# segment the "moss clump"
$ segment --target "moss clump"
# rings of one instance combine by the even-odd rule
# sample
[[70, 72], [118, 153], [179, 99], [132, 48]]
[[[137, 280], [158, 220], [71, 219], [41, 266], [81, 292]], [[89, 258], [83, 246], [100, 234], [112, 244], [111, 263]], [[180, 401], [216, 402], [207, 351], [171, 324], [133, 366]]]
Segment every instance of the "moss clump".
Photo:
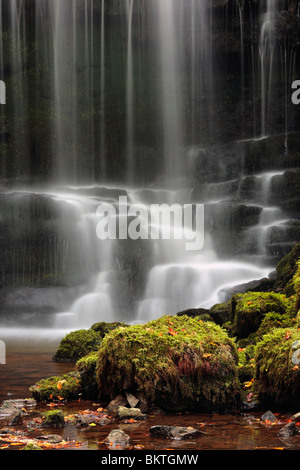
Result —
[[91, 326], [91, 330], [96, 332], [100, 334], [101, 338], [103, 338], [106, 334], [115, 329], [119, 327], [124, 327], [129, 326], [125, 323], [121, 322], [110, 322], [112, 323], [106, 322], [97, 322]]
[[43, 421], [42, 422], [42, 427], [45, 428], [61, 428], [65, 426], [64, 413], [60, 410], [52, 410], [46, 412], [42, 414]]
[[300, 330], [297, 328], [277, 328], [266, 334], [256, 347], [255, 362], [255, 387], [262, 401], [270, 405], [285, 407], [290, 409], [294, 407], [298, 409], [299, 405], [300, 383], [300, 367], [296, 364], [292, 357], [294, 353], [293, 345], [295, 341], [300, 340]]
[[78, 360], [76, 364], [76, 369], [80, 376], [82, 389], [82, 399], [97, 399], [98, 395], [98, 389], [96, 377], [96, 368], [98, 355], [97, 352], [93, 352], [88, 355]]
[[101, 397], [107, 399], [112, 399], [124, 390], [128, 390], [135, 394], [140, 394], [149, 405], [156, 404], [165, 409], [195, 409], [207, 411], [228, 409], [235, 406], [238, 395], [238, 356], [236, 346], [221, 327], [211, 322], [204, 322], [184, 316], [166, 316], [142, 325], [136, 325], [116, 330], [105, 336], [99, 349], [96, 374]]
[[81, 329], [69, 333], [62, 339], [60, 344], [54, 356], [53, 355], [53, 360], [57, 362], [76, 362], [80, 358], [84, 356], [93, 351], [97, 350], [101, 342], [102, 337], [100, 333], [91, 329], [85, 330]]
[[222, 325], [232, 320], [232, 304], [231, 300], [228, 301], [223, 303], [215, 304], [215, 305], [211, 307], [209, 311], [210, 315], [216, 323]]
[[234, 332], [238, 338], [247, 338], [252, 333], [258, 330], [264, 317], [268, 312], [276, 312], [282, 314], [290, 309], [290, 305], [285, 296], [285, 295], [272, 292], [247, 292], [244, 294], [236, 294], [232, 299], [234, 315], [233, 326]]
[[300, 244], [297, 244], [289, 253], [280, 260], [276, 267], [277, 278], [276, 281], [275, 288], [285, 294], [289, 296], [295, 294], [295, 290], [294, 285], [293, 278], [297, 270], [297, 264], [300, 258]]
[[126, 323], [114, 322], [110, 323], [108, 322], [97, 322], [89, 329], [81, 329], [68, 333], [62, 340], [53, 358], [54, 361], [59, 362], [75, 362], [79, 359], [98, 349], [103, 337], [112, 330], [121, 326], [126, 326]]
[[21, 450], [26, 450], [24, 451], [31, 450], [35, 451], [40, 450], [44, 450], [41, 447], [34, 442], [28, 442], [24, 448]]
[[59, 400], [64, 399], [69, 400], [78, 399], [78, 398], [82, 391], [81, 379], [78, 372], [74, 371], [69, 373], [62, 376], [54, 376], [47, 378], [41, 380], [34, 385], [33, 385], [28, 389], [31, 391], [33, 398], [38, 401], [42, 401]]
[[241, 383], [243, 383], [247, 381], [252, 381], [250, 380], [254, 379], [255, 373], [254, 350], [254, 346], [248, 346], [244, 348], [238, 348], [239, 360], [238, 365], [239, 375], [239, 379]]

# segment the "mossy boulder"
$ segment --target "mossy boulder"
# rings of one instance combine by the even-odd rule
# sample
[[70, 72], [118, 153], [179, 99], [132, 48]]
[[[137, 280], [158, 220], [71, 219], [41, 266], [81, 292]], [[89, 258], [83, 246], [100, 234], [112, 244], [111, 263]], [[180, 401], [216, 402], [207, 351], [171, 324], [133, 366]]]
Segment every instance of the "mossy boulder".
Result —
[[53, 358], [54, 362], [76, 362], [77, 360], [98, 349], [102, 339], [108, 332], [120, 326], [124, 326], [124, 323], [114, 322], [111, 323], [107, 322], [94, 323], [90, 329], [82, 329], [70, 332], [63, 338]]
[[235, 344], [221, 327], [211, 322], [205, 322], [184, 316], [165, 316], [145, 324], [132, 326], [115, 330], [105, 336], [100, 346], [96, 372], [97, 380], [101, 399], [111, 400], [121, 393], [127, 391], [140, 396], [147, 402], [148, 406], [157, 405], [166, 410], [182, 410], [193, 409], [209, 412], [215, 410], [219, 411], [231, 409], [236, 406], [239, 398], [238, 364], [238, 354]]
[[64, 413], [60, 410], [51, 410], [42, 414], [42, 419], [43, 417], [42, 423], [42, 427], [45, 428], [61, 428], [65, 426]]
[[101, 337], [102, 338], [108, 333], [116, 328], [128, 326], [126, 323], [122, 322], [97, 322], [91, 326], [91, 330], [98, 333]]
[[62, 376], [54, 376], [47, 378], [42, 379], [34, 385], [33, 385], [28, 389], [31, 391], [33, 398], [39, 401], [62, 400], [60, 399], [71, 400], [78, 399], [78, 398], [82, 392], [81, 378], [79, 373], [75, 371], [66, 374]]
[[80, 359], [76, 362], [76, 371], [79, 373], [81, 382], [81, 388], [82, 398], [91, 400], [92, 399], [96, 400], [98, 396], [98, 389], [96, 377], [96, 368], [98, 355], [97, 352], [93, 352]]
[[297, 264], [300, 259], [300, 244], [297, 244], [289, 253], [280, 260], [276, 267], [277, 278], [276, 281], [276, 289], [280, 289], [281, 291], [287, 295], [291, 295], [295, 294], [295, 288], [293, 278], [296, 273], [298, 265]]
[[238, 338], [247, 338], [252, 333], [257, 331], [260, 326], [265, 314], [269, 312], [276, 312], [283, 315], [290, 307], [290, 303], [283, 294], [279, 294], [272, 292], [247, 292], [244, 294], [237, 294], [232, 297], [232, 306], [234, 314], [233, 326], [234, 332]]
[[209, 311], [209, 313], [211, 317], [217, 324], [222, 325], [227, 322], [232, 320], [232, 304], [231, 300], [228, 300], [227, 302], [216, 304], [211, 307]]
[[80, 329], [69, 333], [62, 339], [60, 344], [53, 358], [54, 362], [76, 362], [80, 358], [95, 350], [99, 347], [102, 338], [101, 334], [91, 329]]
[[273, 329], [270, 333], [266, 334], [256, 347], [255, 362], [255, 387], [261, 401], [268, 406], [275, 406], [290, 409], [299, 409], [300, 383], [300, 345], [300, 330], [296, 327], [292, 328], [281, 328]]

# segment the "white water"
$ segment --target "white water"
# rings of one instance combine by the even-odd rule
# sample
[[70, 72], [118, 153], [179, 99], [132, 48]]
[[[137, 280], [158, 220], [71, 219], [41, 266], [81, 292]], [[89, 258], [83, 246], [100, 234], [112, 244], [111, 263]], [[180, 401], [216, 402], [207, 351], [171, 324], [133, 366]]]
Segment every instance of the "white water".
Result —
[[266, 5], [266, 11], [263, 16], [260, 34], [260, 39], [259, 48], [261, 63], [261, 103], [262, 101], [261, 110], [261, 135], [265, 137], [268, 133], [269, 105], [272, 98], [272, 93], [273, 67], [275, 44], [275, 36], [274, 32], [275, 26], [275, 15], [278, 10], [278, 0], [267, 0]]
[[[124, 161], [127, 179], [116, 191], [125, 189], [130, 203], [150, 205], [151, 203], [186, 204], [190, 202], [191, 184], [189, 179], [182, 182], [186, 166], [186, 151], [183, 133], [185, 110], [183, 77], [190, 76], [190, 92], [192, 135], [199, 135], [198, 129], [199, 121], [209, 121], [210, 126], [215, 124], [208, 111], [215, 93], [212, 45], [212, 11], [209, 0], [175, 2], [171, 0], [154, 0], [149, 10], [157, 27], [157, 40], [153, 58], [155, 83], [159, 91], [157, 114], [162, 123], [162, 172], [160, 180], [165, 184], [154, 188], [140, 188], [139, 174], [134, 173], [135, 131], [134, 99], [136, 88], [136, 66], [133, 47], [134, 31], [134, 0], [125, 0], [126, 33], [124, 91], [125, 110], [124, 119], [124, 131], [126, 135], [126, 157]], [[36, 1], [36, 26], [41, 38], [45, 19], [48, 14], [52, 30], [51, 42], [43, 38], [42, 46], [51, 66], [49, 72], [50, 92], [54, 99], [53, 118], [51, 131], [53, 160], [53, 180], [57, 183], [63, 181], [76, 182], [81, 179], [82, 167], [87, 173], [86, 180], [93, 183], [93, 167], [98, 162], [95, 154], [81, 156], [79, 116], [81, 112], [77, 98], [82, 83], [78, 82], [83, 70], [86, 75], [84, 83], [87, 88], [84, 95], [90, 99], [87, 113], [100, 107], [100, 129], [93, 129], [93, 135], [100, 135], [98, 151], [101, 180], [106, 182], [106, 113], [108, 109], [106, 94], [109, 88], [105, 72], [106, 60], [110, 53], [106, 48], [106, 36], [104, 12], [105, 2], [101, 1], [100, 32], [98, 50], [92, 47], [95, 37], [88, 30], [96, 24], [87, 17], [87, 1], [83, 2], [85, 9], [83, 46], [79, 38], [78, 14], [75, 1], [50, 0], [45, 11], [40, 3]], [[187, 308], [208, 307], [224, 299], [224, 292], [235, 285], [267, 276], [273, 268], [235, 259], [221, 260], [215, 253], [213, 235], [205, 231], [205, 247], [198, 253], [187, 253], [183, 242], [176, 240], [148, 240], [152, 258], [142, 296], [137, 296], [127, 318], [130, 322], [145, 321], [167, 313], [173, 314]], [[68, 204], [76, 215], [73, 222], [60, 220], [60, 228], [73, 233], [83, 254], [84, 263], [88, 265], [93, 260], [97, 266], [97, 272], [91, 272], [84, 285], [78, 289], [78, 295], [61, 311], [55, 312], [51, 333], [54, 337], [70, 329], [87, 328], [97, 321], [124, 321], [123, 312], [119, 311], [117, 300], [121, 284], [125, 298], [132, 294], [126, 288], [126, 282], [115, 284], [127, 274], [123, 266], [127, 254], [125, 249], [124, 259], [118, 258], [118, 240], [102, 243], [96, 238], [97, 206], [108, 199], [88, 195], [89, 186], [78, 187], [60, 188], [42, 191], [59, 204]], [[277, 0], [268, 0], [261, 26], [260, 45], [261, 68], [262, 128], [261, 133], [263, 138], [268, 130], [268, 104], [271, 98], [274, 47], [273, 32]], [[269, 230], [283, 222], [282, 213], [268, 199], [272, 175], [257, 175], [262, 213], [258, 224], [247, 231], [245, 236], [256, 240], [258, 256], [266, 254]], [[13, 66], [17, 67], [21, 59], [20, 36], [23, 32], [17, 0], [10, 0], [14, 51]], [[188, 30], [184, 27], [185, 8], [189, 8], [191, 56], [188, 63], [182, 35]], [[218, 186], [212, 183], [206, 198], [207, 204], [225, 200]], [[222, 161], [224, 181], [219, 184], [228, 184], [226, 162]], [[95, 98], [93, 85], [99, 80], [100, 97]], [[85, 64], [79, 64], [81, 46], [85, 52]], [[23, 101], [14, 104], [22, 114]], [[100, 67], [94, 67], [97, 50]], [[25, 94], [24, 84], [20, 82], [21, 95]], [[24, 329], [24, 337], [30, 336], [29, 329]], [[244, 33], [241, 16], [241, 41]], [[117, 9], [123, 10], [120, 2], [116, 2]], [[201, 97], [201, 105], [197, 104], [196, 97]], [[107, 197], [116, 204], [116, 197]], [[233, 197], [235, 193], [229, 192], [228, 199]], [[79, 168], [80, 159], [86, 163]], [[24, 7], [24, 2], [19, 1], [20, 8]]]

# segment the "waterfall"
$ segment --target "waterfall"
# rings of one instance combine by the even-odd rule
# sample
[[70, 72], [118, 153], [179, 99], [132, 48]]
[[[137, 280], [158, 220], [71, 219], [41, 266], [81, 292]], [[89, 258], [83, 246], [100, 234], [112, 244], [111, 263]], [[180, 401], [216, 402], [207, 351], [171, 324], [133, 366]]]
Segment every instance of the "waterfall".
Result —
[[164, 172], [168, 177], [172, 179], [182, 174], [182, 155], [183, 147], [181, 115], [183, 111], [182, 104], [179, 63], [180, 53], [180, 49], [177, 42], [178, 38], [174, 4], [172, 0], [159, 0], [157, 3], [158, 13], [159, 43], [160, 53], [161, 87], [162, 114], [163, 130], [163, 151], [165, 166]]
[[[285, 171], [296, 171], [288, 131], [297, 129], [290, 115], [287, 91], [290, 78], [296, 73], [296, 45], [281, 44], [276, 28], [279, 11], [279, 0], [267, 0], [262, 11], [257, 2], [234, 2], [203, 0], [82, 0], [32, 0], [0, 0], [0, 23], [5, 30], [0, 39], [0, 78], [7, 79], [8, 103], [1, 111], [0, 142], [1, 155], [0, 240], [3, 256], [0, 266], [3, 286], [17, 290], [16, 299], [7, 298], [0, 313], [8, 322], [13, 321], [4, 310], [13, 304], [18, 312], [23, 308], [23, 318], [37, 318], [44, 289], [50, 289], [56, 299], [44, 308], [50, 312], [46, 322], [57, 330], [88, 327], [98, 321], [145, 321], [164, 314], [197, 307], [209, 308], [212, 304], [225, 300], [233, 286], [270, 275], [278, 259], [276, 246], [293, 243], [287, 227], [295, 216], [293, 193], [286, 204], [274, 198], [273, 181], [284, 184]], [[175, 218], [169, 238], [118, 238], [103, 240], [97, 237], [98, 209], [108, 205], [115, 211], [115, 221], [119, 228], [123, 216], [130, 224], [138, 207], [157, 217], [148, 230], [156, 232], [159, 218], [176, 206], [183, 214], [185, 207], [203, 206], [203, 223], [200, 228], [201, 248], [190, 252], [178, 234], [182, 232], [182, 220]], [[284, 119], [272, 111], [277, 95], [284, 101]], [[22, 289], [35, 298], [26, 307]], [[133, 220], [143, 234], [145, 219]], [[281, 153], [283, 135], [286, 144], [287, 160]], [[196, 218], [184, 234], [192, 236]], [[118, 207], [119, 198], [127, 198], [123, 208]], [[277, 140], [267, 139], [275, 131]]]
[[133, 184], [134, 181], [134, 119], [133, 115], [134, 105], [134, 99], [133, 95], [134, 85], [133, 60], [132, 35], [132, 24], [133, 8], [134, 0], [129, 0], [127, 5], [128, 7], [128, 35], [127, 58], [127, 66], [126, 89], [126, 103], [127, 125], [127, 148], [128, 170], [128, 181]]
[[261, 27], [259, 48], [261, 63], [261, 134], [264, 138], [268, 132], [269, 107], [272, 96], [272, 86], [274, 67], [275, 33], [274, 30], [275, 26], [276, 14], [278, 10], [278, 0], [267, 0], [266, 13], [263, 14]]

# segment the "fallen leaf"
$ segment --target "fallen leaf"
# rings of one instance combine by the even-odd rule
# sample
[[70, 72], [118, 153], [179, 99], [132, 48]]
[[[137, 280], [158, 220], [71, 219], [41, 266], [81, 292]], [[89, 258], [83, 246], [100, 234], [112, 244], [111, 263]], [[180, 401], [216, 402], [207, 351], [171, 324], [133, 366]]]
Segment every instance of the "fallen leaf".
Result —
[[178, 333], [174, 331], [170, 326], [169, 328], [169, 334], [171, 334], [173, 336], [178, 334]]

